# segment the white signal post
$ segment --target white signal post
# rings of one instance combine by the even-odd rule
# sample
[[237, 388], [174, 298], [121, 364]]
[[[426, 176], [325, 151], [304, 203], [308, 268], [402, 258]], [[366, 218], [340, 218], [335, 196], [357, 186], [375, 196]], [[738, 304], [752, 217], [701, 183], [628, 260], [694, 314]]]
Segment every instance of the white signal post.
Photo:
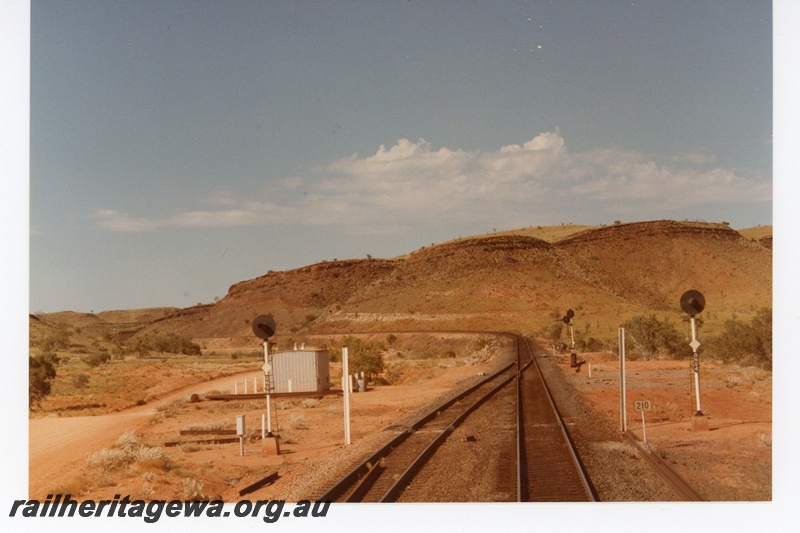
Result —
[[702, 412], [701, 405], [699, 379], [699, 357], [697, 351], [700, 345], [697, 339], [697, 328], [695, 316], [705, 308], [705, 298], [699, 291], [693, 290], [688, 290], [680, 297], [680, 305], [682, 310], [689, 315], [690, 319], [692, 340], [689, 344], [693, 351], [693, 362], [695, 378], [696, 411], [692, 418], [692, 427], [694, 431], [709, 431], [708, 419]]
[[267, 437], [272, 437], [271, 414], [270, 396], [271, 382], [271, 365], [269, 361], [269, 356], [268, 341], [264, 339], [263, 347], [264, 345], [264, 358], [265, 362], [262, 368], [265, 374], [266, 409], [267, 421]]
[[575, 348], [574, 331], [572, 318], [570, 318], [569, 322], [569, 326], [571, 338], [571, 347], [573, 351]]
[[697, 350], [701, 344], [697, 341], [696, 334], [696, 327], [695, 316], [690, 317], [692, 336], [692, 340], [690, 344], [693, 350], [693, 359], [695, 383], [696, 401], [697, 414], [702, 415], [700, 395], [699, 374], [699, 358]]
[[350, 394], [349, 396], [350, 385], [348, 349], [347, 347], [342, 347], [342, 377], [344, 405], [344, 427], [345, 445], [351, 445], [350, 430]]

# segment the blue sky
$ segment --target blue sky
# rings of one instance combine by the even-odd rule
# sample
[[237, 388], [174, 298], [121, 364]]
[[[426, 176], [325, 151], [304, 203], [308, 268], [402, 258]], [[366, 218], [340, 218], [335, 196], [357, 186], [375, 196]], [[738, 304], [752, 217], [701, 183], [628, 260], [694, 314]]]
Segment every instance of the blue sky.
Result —
[[[274, 270], [337, 257], [392, 256], [460, 235], [531, 225], [571, 222], [592, 224], [661, 218], [727, 220], [736, 228], [775, 223], [775, 353], [776, 417], [790, 421], [786, 406], [796, 405], [796, 343], [800, 225], [797, 220], [797, 142], [800, 137], [800, 87], [796, 35], [800, 22], [800, 2], [775, 0], [775, 87], [771, 87], [769, 13], [763, 2], [438, 2], [435, 8], [416, 2], [336, 2], [326, 10], [316, 3], [261, 3], [138, 2], [34, 2], [0, 0], [0, 99], [6, 107], [0, 134], [0, 167], [11, 179], [0, 198], [3, 294], [1, 329], [7, 355], [28, 351], [26, 311], [94, 310], [192, 304], [224, 295], [230, 284]], [[793, 424], [777, 424], [774, 432], [775, 502], [789, 502], [796, 465], [788, 443], [798, 440]], [[746, 529], [778, 524], [792, 509], [772, 506], [719, 507], [714, 518]], [[25, 404], [24, 366], [13, 356], [3, 358], [4, 391], [19, 405]], [[529, 518], [523, 507], [505, 508], [502, 516], [472, 505], [460, 525]], [[10, 439], [6, 453], [8, 479], [26, 480], [25, 441]], [[25, 435], [27, 412], [13, 409], [8, 413], [18, 434]], [[652, 523], [650, 506], [633, 506], [625, 510]], [[3, 485], [4, 502], [19, 498], [19, 486]], [[698, 517], [684, 508], [674, 516], [695, 524]], [[587, 527], [601, 517], [587, 514]]]
[[231, 283], [332, 258], [391, 257], [459, 236], [527, 226], [567, 223], [598, 224], [666, 218], [730, 222], [735, 229], [772, 223], [772, 15], [769, 1], [573, 2], [290, 2], [112, 1], [33, 1], [30, 36], [30, 311], [101, 310], [161, 306], [183, 307], [225, 296]]

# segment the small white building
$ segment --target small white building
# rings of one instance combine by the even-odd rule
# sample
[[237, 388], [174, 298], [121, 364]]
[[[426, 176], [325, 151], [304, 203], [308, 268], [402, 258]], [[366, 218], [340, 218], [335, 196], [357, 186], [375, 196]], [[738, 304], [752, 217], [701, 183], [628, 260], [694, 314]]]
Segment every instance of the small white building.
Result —
[[301, 392], [320, 392], [330, 390], [329, 353], [327, 349], [302, 349], [272, 353], [272, 375], [274, 382], [272, 390], [276, 393]]

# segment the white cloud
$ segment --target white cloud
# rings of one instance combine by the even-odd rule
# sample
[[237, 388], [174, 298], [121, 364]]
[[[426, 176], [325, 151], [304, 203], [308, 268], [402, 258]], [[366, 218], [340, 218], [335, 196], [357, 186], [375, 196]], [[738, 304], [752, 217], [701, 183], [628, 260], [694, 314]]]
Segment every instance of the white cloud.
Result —
[[716, 160], [716, 155], [703, 152], [698, 152], [696, 153], [678, 153], [671, 157], [669, 160], [681, 162], [688, 162], [700, 165], [703, 164], [713, 164]]
[[164, 227], [223, 227], [273, 224], [334, 225], [348, 226], [350, 232], [387, 232], [389, 227], [403, 232], [420, 225], [471, 222], [522, 224], [536, 213], [573, 213], [577, 206], [594, 213], [601, 220], [614, 213], [639, 214], [644, 218], [670, 216], [670, 212], [692, 206], [720, 205], [771, 201], [771, 183], [751, 181], [725, 168], [707, 169], [715, 156], [708, 154], [677, 154], [663, 159], [677, 163], [680, 168], [661, 165], [637, 152], [606, 148], [571, 155], [559, 131], [542, 133], [520, 145], [506, 145], [495, 151], [468, 152], [446, 148], [434, 149], [429, 141], [401, 139], [392, 147], [381, 145], [374, 154], [362, 158], [355, 154], [316, 168], [308, 177], [295, 176], [270, 183], [265, 189], [265, 200], [238, 198], [230, 192], [217, 192], [207, 199], [219, 209], [185, 211], [160, 219], [138, 218], [112, 210], [100, 210], [93, 216], [100, 226], [113, 231], [149, 231]]
[[149, 219], [132, 217], [124, 213], [109, 209], [95, 211], [91, 216], [100, 227], [115, 232], [143, 232], [152, 231], [156, 229], [160, 226], [159, 221]]

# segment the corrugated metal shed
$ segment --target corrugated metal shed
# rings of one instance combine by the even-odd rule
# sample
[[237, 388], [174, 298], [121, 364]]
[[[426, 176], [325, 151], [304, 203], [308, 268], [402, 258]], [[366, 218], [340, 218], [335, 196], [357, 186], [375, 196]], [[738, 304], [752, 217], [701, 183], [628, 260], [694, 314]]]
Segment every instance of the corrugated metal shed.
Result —
[[273, 353], [272, 358], [272, 364], [274, 384], [273, 390], [277, 393], [296, 392], [315, 392], [330, 390], [329, 354], [327, 349], [304, 349]]

